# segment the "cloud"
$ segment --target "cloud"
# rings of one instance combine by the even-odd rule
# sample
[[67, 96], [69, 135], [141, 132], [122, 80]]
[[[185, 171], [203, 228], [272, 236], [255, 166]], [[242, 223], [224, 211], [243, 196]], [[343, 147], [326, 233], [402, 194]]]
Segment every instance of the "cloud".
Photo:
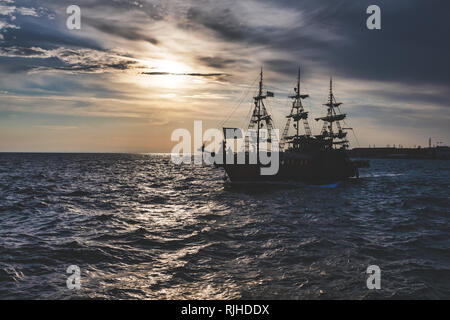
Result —
[[142, 34], [140, 29], [136, 27], [132, 26], [128, 26], [124, 25], [122, 21], [118, 20], [102, 20], [89, 18], [85, 18], [83, 21], [89, 25], [102, 32], [111, 35], [116, 36], [132, 41], [146, 41], [154, 45], [156, 45], [160, 42], [156, 39], [147, 35]]
[[406, 89], [398, 88], [393, 88], [393, 90], [381, 89], [374, 89], [368, 90], [361, 92], [375, 98], [380, 97], [386, 101], [398, 103], [403, 103], [404, 105], [411, 104], [415, 104], [422, 108], [426, 109], [431, 106], [441, 106], [446, 109], [450, 108], [450, 93], [446, 87], [438, 88], [431, 90], [427, 90], [427, 88], [418, 88], [416, 87], [414, 91], [408, 92], [405, 94]]
[[31, 16], [38, 17], [39, 15], [36, 10], [35, 8], [30, 8], [22, 7], [20, 8], [16, 8], [17, 13], [21, 15], [27, 16]]
[[245, 26], [237, 20], [237, 19], [229, 8], [220, 11], [206, 10], [196, 7], [191, 7], [187, 13], [187, 17], [188, 21], [198, 24], [215, 31], [218, 34], [223, 38], [227, 40], [241, 40], [245, 39], [246, 35], [245, 30]]
[[16, 7], [11, 5], [0, 5], [0, 16], [12, 16], [15, 11], [16, 11]]
[[32, 48], [22, 47], [13, 46], [9, 47], [0, 47], [0, 56], [13, 57], [17, 57], [38, 58], [47, 58], [53, 56], [48, 52], [50, 51], [37, 47], [30, 47]]
[[1, 45], [4, 47], [14, 46], [27, 47], [39, 47], [47, 49], [60, 47], [61, 46], [68, 46], [78, 48], [89, 48], [98, 50], [105, 49], [100, 45], [99, 45], [96, 39], [92, 39], [78, 35], [76, 32], [70, 32], [65, 27], [61, 27], [57, 21], [37, 19], [33, 17], [29, 17], [25, 18], [18, 18], [15, 22], [19, 27], [9, 31], [4, 35], [5, 41]]
[[137, 63], [134, 61], [123, 61], [119, 62], [100, 64], [99, 63], [88, 65], [90, 64], [78, 64], [60, 67], [55, 66], [53, 67], [36, 67], [32, 69], [32, 72], [53, 71], [65, 71], [75, 73], [101, 73], [117, 71], [121, 71], [131, 69], [131, 67]]
[[26, 47], [15, 47], [0, 47], [0, 63], [3, 56], [9, 58], [9, 61], [13, 61], [16, 67], [22, 66], [22, 71], [36, 72], [49, 71], [59, 71], [91, 73], [121, 71], [130, 69], [145, 68], [135, 60], [118, 54], [114, 52], [94, 50], [92, 49], [73, 49], [61, 47], [56, 49], [49, 50], [37, 47], [26, 48]]
[[153, 75], [158, 76], [162, 75], [181, 76], [204, 77], [220, 77], [227, 76], [227, 74], [221, 73], [182, 73], [162, 72], [143, 72], [140, 74], [147, 75]]
[[[307, 101], [315, 115], [324, 110], [318, 109], [326, 97], [328, 77], [332, 74], [336, 79], [336, 91], [350, 117], [358, 118], [357, 127], [373, 124], [381, 131], [398, 123], [399, 130], [416, 125], [422, 129], [449, 131], [443, 126], [449, 117], [449, 97], [450, 44], [442, 37], [450, 32], [447, 20], [450, 3], [436, 0], [378, 1], [382, 17], [382, 30], [372, 31], [366, 28], [366, 9], [372, 1], [324, 0], [244, 0], [240, 1], [182, 0], [146, 0], [77, 0], [82, 12], [82, 29], [69, 31], [65, 26], [66, 7], [73, 3], [68, 0], [40, 0], [38, 7], [33, 0], [3, 1], [0, 16], [0, 87], [9, 94], [0, 96], [2, 109], [15, 106], [25, 113], [30, 109], [65, 114], [82, 112], [87, 115], [122, 115], [152, 119], [152, 123], [168, 123], [179, 115], [178, 110], [172, 112], [170, 107], [181, 102], [187, 107], [183, 118], [203, 118], [212, 120], [219, 118], [226, 100], [231, 104], [242, 88], [251, 91], [248, 85], [256, 78], [260, 67], [264, 67], [265, 86], [284, 94], [291, 91], [298, 65], [302, 70], [302, 85], [311, 98]], [[284, 120], [285, 112], [273, 99], [274, 108]], [[241, 122], [248, 109], [244, 108], [243, 115], [236, 117]]]
[[428, 109], [426, 110], [416, 109], [405, 106], [404, 107], [389, 105], [361, 105], [352, 110], [352, 117], [369, 119], [371, 123], [375, 123], [379, 126], [387, 126], [399, 128], [399, 127], [422, 128], [430, 128], [430, 124], [435, 128], [446, 129], [450, 120], [450, 115], [442, 113], [442, 110], [432, 110]]
[[0, 20], [0, 40], [2, 40], [4, 39], [4, 35], [1, 33], [7, 31], [9, 29], [20, 29], [20, 27], [14, 24], [9, 23]]
[[249, 61], [245, 59], [223, 58], [224, 57], [212, 56], [204, 56], [200, 57], [197, 57], [197, 61], [198, 61], [204, 65], [209, 67], [218, 69], [222, 69], [240, 64], [244, 64], [249, 63]]
[[13, 5], [9, 5], [9, 3], [13, 3], [13, 1], [2, 1], [7, 4], [0, 5], [0, 40], [4, 40], [4, 35], [3, 33], [8, 31], [8, 29], [21, 29], [17, 24], [12, 24], [16, 20], [18, 16], [25, 16], [38, 17], [43, 15], [46, 11], [44, 8], [38, 9], [31, 7], [17, 7]]

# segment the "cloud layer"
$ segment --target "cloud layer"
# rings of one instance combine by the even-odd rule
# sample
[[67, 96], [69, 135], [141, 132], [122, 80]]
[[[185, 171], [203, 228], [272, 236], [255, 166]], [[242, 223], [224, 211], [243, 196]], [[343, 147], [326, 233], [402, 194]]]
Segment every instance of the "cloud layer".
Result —
[[[176, 0], [160, 1], [116, 0], [76, 1], [81, 9], [82, 30], [67, 30], [66, 24], [68, 1], [32, 0], [2, 0], [0, 5], [0, 113], [5, 114], [0, 131], [14, 141], [0, 146], [0, 150], [21, 149], [20, 128], [42, 138], [37, 145], [43, 150], [61, 148], [47, 140], [46, 129], [72, 128], [61, 132], [73, 143], [77, 138], [90, 144], [80, 119], [93, 119], [88, 124], [99, 137], [116, 136], [117, 146], [103, 151], [170, 151], [170, 133], [173, 128], [188, 126], [193, 119], [203, 119], [208, 126], [216, 126], [239, 103], [243, 104], [230, 119], [236, 125], [243, 123], [251, 105], [252, 89], [248, 87], [255, 79], [261, 66], [265, 69], [266, 87], [277, 94], [269, 104], [281, 129], [288, 107], [287, 97], [294, 83], [297, 65], [302, 68], [302, 89], [312, 96], [307, 105], [315, 116], [325, 111], [320, 107], [326, 97], [328, 78], [332, 74], [336, 80], [336, 91], [362, 144], [416, 144], [427, 141], [428, 136], [450, 143], [449, 121], [450, 45], [444, 38], [450, 32], [447, 20], [450, 3], [436, 0], [426, 1], [415, 0], [377, 1], [381, 9], [382, 30], [370, 31], [365, 26], [369, 1], [328, 0], [324, 1], [266, 0], [221, 1], [203, 0]], [[112, 128], [113, 118], [123, 118], [130, 139], [121, 138]], [[90, 150], [99, 149], [99, 143], [85, 146]]]

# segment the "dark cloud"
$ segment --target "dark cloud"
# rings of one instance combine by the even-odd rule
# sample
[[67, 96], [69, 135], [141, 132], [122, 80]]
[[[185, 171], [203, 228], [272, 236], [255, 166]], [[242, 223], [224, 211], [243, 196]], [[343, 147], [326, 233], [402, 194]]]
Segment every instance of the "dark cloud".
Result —
[[[52, 0], [39, 0], [40, 5], [49, 7], [62, 12], [70, 5], [77, 4], [84, 12], [95, 11], [103, 11], [106, 9], [112, 9], [118, 12], [131, 12], [135, 11], [144, 14], [153, 20], [163, 20], [167, 15], [169, 6], [168, 1], [164, 0], [86, 0], [77, 0], [75, 4], [73, 0], [60, 0], [56, 1]], [[19, 0], [15, 0], [24, 3], [27, 1]]]
[[161, 72], [143, 72], [140, 74], [147, 75], [168, 75], [183, 76], [202, 77], [220, 77], [225, 76], [228, 74], [220, 73], [181, 73]]
[[14, 46], [21, 47], [38, 47], [46, 49], [56, 48], [62, 46], [77, 48], [87, 48], [99, 50], [104, 49], [96, 40], [78, 36], [76, 32], [71, 32], [56, 21], [26, 16], [28, 17], [18, 17], [15, 23], [21, 28], [17, 29], [9, 29], [7, 33], [4, 34], [4, 40], [0, 45], [3, 47], [10, 47]]
[[354, 118], [363, 118], [370, 119], [374, 123], [381, 126], [389, 126], [399, 128], [399, 127], [422, 128], [440, 128], [444, 132], [448, 131], [448, 122], [450, 121], [450, 117], [442, 114], [442, 110], [429, 110], [429, 108], [425, 109], [417, 109], [393, 107], [389, 105], [384, 106], [376, 105], [358, 105], [348, 112], [349, 117]]
[[124, 25], [121, 21], [113, 20], [104, 20], [85, 18], [84, 21], [87, 24], [105, 33], [123, 38], [129, 40], [142, 41], [146, 41], [154, 45], [158, 44], [158, 40], [156, 38], [141, 34], [140, 29], [136, 27]]
[[78, 75], [65, 74], [65, 81], [61, 81], [57, 74], [45, 74], [45, 81], [35, 81], [40, 77], [30, 77], [26, 80], [24, 80], [21, 88], [13, 87], [8, 87], [8, 91], [11, 95], [32, 96], [40, 96], [45, 97], [49, 95], [54, 96], [59, 96], [63, 97], [75, 95], [82, 95], [91, 92], [95, 92], [95, 98], [115, 98], [121, 96], [114, 89], [108, 88], [100, 81], [93, 81], [92, 75], [86, 76], [81, 82], [79, 73]]
[[[280, 29], [274, 26], [264, 26], [265, 17], [256, 17], [262, 21], [256, 26], [239, 16], [239, 11], [234, 11], [230, 8], [215, 5], [214, 3], [209, 2], [202, 6], [193, 6], [188, 9], [186, 16], [187, 24], [181, 24], [182, 27], [198, 29], [202, 27], [212, 31], [220, 38], [232, 42], [240, 42], [253, 45], [262, 45], [269, 47], [283, 49], [289, 49], [308, 48], [312, 45], [321, 45], [321, 42], [312, 35], [307, 35], [305, 30], [295, 30], [295, 26], [291, 26], [287, 25]], [[278, 8], [278, 1], [265, 1], [274, 8]], [[291, 10], [294, 12], [302, 9], [300, 1], [296, 8]], [[281, 22], [284, 17], [280, 17]], [[306, 13], [305, 17], [310, 16]], [[308, 23], [313, 23], [309, 20]]]
[[84, 49], [80, 50], [60, 47], [56, 49], [48, 50], [36, 47], [31, 48], [21, 47], [0, 47], [0, 70], [7, 72], [21, 72], [58, 71], [64, 71], [88, 73], [99, 72], [107, 72], [143, 68], [135, 60], [121, 56], [113, 52]]
[[[374, 2], [370, 0], [352, 1], [340, 0], [306, 1], [286, 0], [266, 0], [265, 4], [295, 12], [301, 12], [302, 26], [279, 30], [258, 26], [254, 26], [243, 20], [231, 9], [218, 8], [211, 2], [202, 6], [193, 6], [187, 12], [187, 21], [193, 26], [200, 26], [210, 30], [223, 39], [235, 43], [262, 45], [296, 56], [299, 61], [292, 62], [305, 64], [311, 62], [322, 66], [332, 74], [355, 79], [401, 82], [407, 84], [450, 84], [450, 43], [444, 39], [450, 32], [450, 26], [447, 22], [450, 9], [450, 2], [437, 0], [424, 1], [418, 0], [402, 0], [396, 1], [380, 0], [375, 3], [381, 7], [381, 30], [368, 30], [366, 26], [366, 8]], [[291, 61], [286, 64], [276, 58], [267, 60], [278, 72], [283, 73], [291, 69]], [[265, 17], [260, 17], [263, 22]]]
[[227, 40], [245, 40], [247, 37], [245, 31], [244, 25], [236, 18], [230, 9], [219, 10], [215, 10], [215, 7], [209, 9], [196, 7], [191, 7], [187, 12], [187, 20], [192, 23], [198, 24], [215, 31], [218, 34], [223, 38]]
[[202, 57], [197, 57], [197, 61], [198, 61], [202, 64], [209, 67], [220, 69], [229, 68], [227, 67], [233, 66], [237, 64], [245, 64], [249, 63], [249, 61], [245, 59], [238, 59], [226, 58], [215, 56], [206, 56]]
[[[309, 66], [319, 66], [330, 74], [349, 79], [394, 82], [404, 84], [445, 86], [450, 84], [450, 43], [444, 39], [450, 30], [447, 20], [450, 9], [450, 2], [436, 0], [424, 1], [418, 0], [376, 1], [381, 8], [382, 30], [368, 30], [365, 25], [367, 17], [366, 8], [373, 3], [369, 0], [352, 1], [342, 0], [324, 0], [319, 3], [314, 0], [266, 0], [259, 3], [270, 7], [283, 9], [287, 12], [299, 12], [302, 22], [301, 27], [295, 26], [278, 29], [264, 26], [264, 16], [260, 17], [261, 23], [256, 26], [245, 20], [233, 6], [210, 1], [177, 3], [171, 6], [161, 1], [142, 1], [120, 0], [111, 2], [104, 0], [93, 1], [81, 0], [79, 4], [85, 12], [97, 10], [108, 4], [108, 9], [134, 11], [145, 14], [155, 20], [164, 19], [171, 11], [178, 12], [176, 7], [185, 7], [184, 16], [180, 16], [176, 23], [191, 28], [200, 37], [205, 29], [211, 31], [222, 40], [228, 41], [231, 45], [253, 46], [282, 52], [292, 58], [267, 58], [262, 62], [271, 70], [281, 74], [292, 73], [300, 63], [303, 73], [316, 72]], [[61, 47], [106, 50], [94, 39], [80, 37], [64, 28], [61, 19], [50, 20], [31, 16], [18, 16], [14, 23], [21, 29], [8, 29], [0, 48], [20, 56], [43, 57], [45, 53], [34, 48], [52, 49]], [[83, 22], [102, 32], [125, 39], [158, 44], [158, 39], [145, 33], [133, 22], [89, 18], [85, 16]], [[69, 64], [47, 59], [46, 63], [55, 63], [54, 70], [97, 71], [102, 69], [123, 70], [133, 67], [133, 63], [118, 62]], [[239, 59], [234, 55], [210, 55], [206, 53], [195, 59], [202, 64], [215, 69], [240, 68], [252, 59]], [[378, 92], [388, 99], [409, 101], [413, 100], [426, 102], [448, 104], [448, 95], [393, 92]], [[41, 3], [61, 12], [70, 1], [53, 2], [45, 0]], [[20, 63], [13, 68], [24, 70], [30, 69], [29, 62]], [[85, 54], [67, 51], [59, 56]], [[37, 65], [43, 69], [51, 68], [46, 65]], [[4, 71], [13, 66], [2, 66]], [[17, 1], [23, 6], [27, 1]], [[216, 76], [223, 74], [210, 74]]]
[[[315, 62], [320, 63], [329, 69], [331, 73], [356, 79], [403, 82], [401, 83], [450, 84], [450, 62], [447, 58], [450, 54], [450, 43], [444, 40], [442, 36], [450, 34], [450, 25], [446, 22], [450, 8], [450, 3], [438, 0], [424, 1], [417, 0], [399, 1], [394, 1], [381, 0], [377, 2], [381, 9], [381, 30], [367, 30], [366, 25], [367, 14], [365, 9], [374, 2], [368, 0], [354, 1], [332, 1], [321, 1], [320, 6], [310, 1], [280, 1], [280, 5], [305, 12], [306, 25], [296, 33], [292, 33], [287, 37], [281, 37], [275, 40], [273, 45], [282, 50], [303, 53], [307, 52], [307, 56]], [[318, 41], [314, 38], [317, 34], [315, 30], [325, 31], [338, 35], [340, 39], [325, 41]]]
[[298, 68], [300, 67], [302, 76], [308, 75], [309, 73], [314, 71], [306, 64], [301, 64], [301, 60], [275, 59], [264, 60], [264, 65], [271, 70], [278, 73], [286, 75], [293, 75], [292, 79], [296, 78]]
[[[274, 27], [264, 27], [264, 16], [259, 17], [262, 23], [256, 26], [245, 20], [233, 6], [212, 1], [175, 3], [169, 4], [163, 1], [102, 0], [94, 1], [80, 0], [78, 3], [86, 13], [106, 7], [111, 10], [143, 13], [155, 20], [162, 20], [170, 14], [180, 13], [179, 7], [185, 7], [184, 16], [178, 17], [178, 24], [199, 31], [206, 29], [211, 31], [220, 38], [234, 44], [238, 43], [260, 45], [288, 53], [296, 58], [284, 65], [278, 57], [266, 60], [277, 72], [285, 73], [292, 62], [299, 63], [307, 67], [308, 61], [315, 65], [319, 64], [330, 73], [348, 78], [408, 83], [441, 84], [449, 84], [450, 60], [450, 43], [444, 39], [450, 30], [447, 21], [450, 5], [448, 1], [400, 0], [396, 1], [380, 0], [376, 2], [381, 8], [382, 30], [370, 31], [365, 26], [367, 17], [366, 8], [373, 3], [369, 0], [352, 1], [344, 0], [324, 0], [319, 3], [314, 0], [262, 0], [261, 5], [268, 4], [272, 7], [284, 9], [288, 12], [301, 12], [302, 26], [278, 30]], [[69, 32], [62, 27], [61, 16], [53, 21], [27, 16], [19, 16], [15, 22], [21, 29], [7, 29], [4, 44], [11, 46], [53, 48], [61, 46], [97, 49], [102, 49], [95, 39], [77, 37], [77, 32]], [[143, 33], [141, 28], [130, 22], [100, 19], [84, 16], [82, 21], [101, 31], [121, 38], [158, 44], [156, 37]], [[233, 58], [211, 57], [207, 54], [198, 61], [207, 66], [220, 69], [234, 65]], [[40, 3], [48, 6], [60, 14], [71, 1], [57, 2], [44, 0]], [[26, 1], [16, 1], [21, 6], [32, 2]], [[335, 37], [326, 37], [327, 33]]]
[[9, 56], [33, 57], [45, 57], [46, 55], [46, 51], [36, 47], [29, 48], [25, 47], [19, 47], [15, 46], [9, 47], [4, 47], [0, 46], [0, 55]]
[[430, 105], [438, 106], [439, 105], [449, 109], [450, 105], [450, 92], [447, 90], [442, 90], [429, 93], [425, 92], [406, 92], [403, 90], [393, 90], [395, 91], [381, 90], [374, 89], [372, 90], [362, 91], [363, 94], [369, 95], [375, 98], [377, 97], [381, 97], [387, 101], [392, 101], [392, 102], [408, 104], [411, 103], [422, 103], [425, 108]]
[[28, 72], [38, 67], [45, 68], [54, 68], [63, 67], [64, 63], [55, 57], [45, 58], [24, 58], [12, 57], [0, 56], [0, 71], [3, 73], [12, 73], [14, 74], [24, 72]]
[[102, 63], [86, 64], [84, 63], [72, 64], [59, 67], [59, 66], [44, 67], [44, 66], [35, 67], [31, 70], [36, 71], [63, 71], [78, 72], [91, 73], [100, 72], [121, 71], [125, 70], [130, 69], [136, 65], [136, 61], [118, 61], [120, 62], [108, 63]]

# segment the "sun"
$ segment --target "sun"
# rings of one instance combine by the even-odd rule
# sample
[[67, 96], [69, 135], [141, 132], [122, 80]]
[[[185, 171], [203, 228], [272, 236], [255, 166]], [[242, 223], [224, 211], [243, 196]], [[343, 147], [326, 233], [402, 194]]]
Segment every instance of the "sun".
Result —
[[158, 86], [167, 89], [175, 89], [180, 88], [187, 84], [187, 76], [184, 75], [189, 72], [189, 68], [186, 64], [173, 60], [168, 60], [162, 59], [160, 60], [152, 60], [145, 63], [149, 68], [148, 73], [145, 80], [145, 84], [153, 86]]
[[165, 72], [173, 74], [179, 74], [186, 73], [187, 69], [186, 65], [183, 64], [175, 61], [167, 60], [160, 60], [162, 61], [158, 61], [155, 67], [158, 71], [159, 72]]

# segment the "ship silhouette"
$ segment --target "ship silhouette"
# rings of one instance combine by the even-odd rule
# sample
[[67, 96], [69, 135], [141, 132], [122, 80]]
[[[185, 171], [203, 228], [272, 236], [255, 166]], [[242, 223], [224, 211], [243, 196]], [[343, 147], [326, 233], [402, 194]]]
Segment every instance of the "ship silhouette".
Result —
[[[310, 96], [301, 92], [300, 83], [300, 68], [298, 71], [297, 84], [294, 90], [294, 94], [289, 97], [292, 101], [292, 106], [287, 118], [283, 132], [278, 144], [279, 167], [276, 173], [267, 175], [261, 174], [261, 169], [270, 165], [261, 161], [260, 141], [265, 139], [265, 144], [271, 144], [274, 137], [271, 133], [274, 128], [272, 117], [268, 112], [264, 102], [266, 98], [275, 96], [272, 92], [268, 91], [264, 94], [263, 89], [263, 72], [261, 68], [259, 79], [259, 92], [253, 99], [254, 104], [248, 129], [256, 133], [256, 161], [251, 161], [251, 146], [248, 136], [240, 138], [245, 139], [245, 150], [244, 163], [238, 161], [238, 152], [232, 154], [230, 162], [230, 151], [227, 147], [227, 136], [226, 131], [234, 128], [224, 128], [224, 139], [221, 146], [222, 161], [214, 163], [216, 167], [225, 168], [226, 178], [233, 182], [267, 182], [293, 181], [317, 184], [331, 183], [353, 177], [359, 177], [359, 168], [370, 166], [368, 161], [354, 161], [349, 158], [347, 151], [349, 144], [347, 137], [347, 131], [353, 129], [343, 127], [341, 123], [347, 116], [339, 110], [342, 103], [336, 101], [333, 91], [333, 83], [330, 77], [328, 101], [324, 105], [326, 109], [326, 115], [314, 119], [323, 123], [320, 134], [313, 135], [309, 125], [309, 112], [305, 110], [302, 101]], [[288, 135], [293, 126], [294, 134]], [[274, 151], [267, 152], [270, 156]]]

